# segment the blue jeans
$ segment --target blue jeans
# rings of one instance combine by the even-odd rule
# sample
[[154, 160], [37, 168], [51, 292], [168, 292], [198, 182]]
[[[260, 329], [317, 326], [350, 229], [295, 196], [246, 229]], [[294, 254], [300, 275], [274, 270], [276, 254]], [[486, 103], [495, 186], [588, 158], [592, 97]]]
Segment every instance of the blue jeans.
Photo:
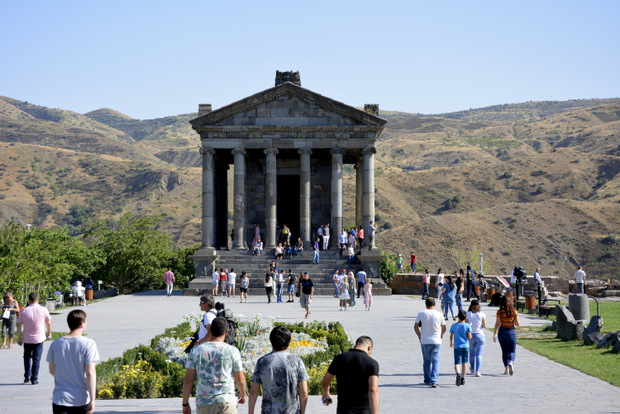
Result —
[[577, 293], [583, 294], [584, 292], [584, 283], [576, 283], [577, 291]]
[[472, 338], [470, 341], [470, 366], [471, 371], [475, 372], [479, 372], [481, 370], [482, 360], [482, 353], [485, 343], [485, 338], [483, 333], [472, 333]]
[[319, 252], [318, 250], [314, 250], [312, 263], [315, 264], [319, 264]]
[[337, 297], [338, 295], [338, 282], [336, 281], [333, 282], [334, 286], [334, 297]]
[[508, 367], [509, 363], [515, 361], [516, 345], [516, 330], [513, 328], [508, 328], [500, 327], [498, 333], [498, 340], [500, 344], [502, 351], [502, 359], [505, 367]]
[[36, 344], [23, 343], [24, 353], [24, 378], [28, 380], [34, 381], [38, 381], [38, 377], [40, 362], [41, 357], [43, 349], [43, 342]]
[[411, 266], [412, 273], [415, 273], [415, 263], [410, 263], [410, 268]]
[[455, 295], [456, 305], [459, 313], [462, 309], [463, 311], [462, 300], [462, 293], [456, 293]]
[[354, 257], [353, 255], [349, 255], [348, 258], [348, 263], [350, 267], [353, 263]]
[[453, 318], [455, 317], [454, 310], [454, 301], [444, 296], [444, 302], [443, 300], [444, 306], [444, 311], [446, 320], [448, 317], [448, 312], [450, 312]]
[[422, 299], [424, 299], [428, 297], [430, 297], [429, 288], [429, 284], [427, 283], [425, 283], [423, 284], [424, 288], [422, 296]]
[[439, 376], [439, 368], [441, 344], [421, 344], [422, 351], [423, 355], [423, 361], [424, 383], [427, 384], [437, 384]]
[[283, 284], [279, 284], [276, 289], [277, 291], [276, 296], [277, 294], [277, 303], [282, 302], [282, 296], [283, 288]]

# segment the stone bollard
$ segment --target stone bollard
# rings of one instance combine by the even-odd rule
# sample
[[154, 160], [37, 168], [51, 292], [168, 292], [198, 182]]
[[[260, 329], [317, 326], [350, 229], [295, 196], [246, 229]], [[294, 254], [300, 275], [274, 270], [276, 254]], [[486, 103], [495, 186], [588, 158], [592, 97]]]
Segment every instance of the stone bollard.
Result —
[[577, 322], [568, 308], [564, 306], [557, 305], [555, 310], [557, 326], [557, 337], [565, 341], [575, 340]]
[[587, 295], [583, 294], [569, 294], [569, 308], [575, 320], [579, 320], [590, 321], [590, 315], [588, 299]]
[[584, 345], [593, 345], [599, 343], [603, 338], [601, 331], [603, 324], [603, 318], [600, 316], [593, 316], [588, 326], [584, 331], [583, 335], [583, 339]]

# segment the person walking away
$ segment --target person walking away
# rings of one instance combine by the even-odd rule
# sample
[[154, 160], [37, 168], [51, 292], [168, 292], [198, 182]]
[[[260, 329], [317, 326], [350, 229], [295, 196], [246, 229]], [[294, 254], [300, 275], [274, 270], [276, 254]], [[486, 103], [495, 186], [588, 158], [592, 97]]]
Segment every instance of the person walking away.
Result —
[[257, 360], [254, 372], [251, 378], [251, 385], [248, 406], [248, 413], [253, 414], [260, 389], [264, 392], [262, 394], [261, 413], [305, 413], [308, 397], [308, 391], [307, 382], [309, 378], [304, 363], [298, 356], [290, 354], [287, 350], [291, 340], [291, 332], [285, 327], [281, 325], [273, 328], [269, 337], [272, 348], [272, 352], [265, 355]]
[[18, 344], [24, 348], [24, 383], [38, 384], [38, 376], [44, 340], [51, 338], [51, 320], [49, 312], [47, 309], [39, 305], [39, 296], [37, 292], [31, 292], [29, 295], [29, 305], [21, 311], [17, 320]]
[[430, 275], [428, 270], [427, 268], [424, 272], [423, 277], [422, 275], [423, 289], [422, 300], [426, 299], [426, 298], [430, 297], [429, 289], [430, 283]]
[[175, 277], [169, 266], [167, 270], [164, 275], [164, 282], [166, 286], [167, 296], [168, 297], [172, 296], [173, 289], [173, 285], [175, 281]]
[[227, 288], [227, 274], [224, 270], [223, 268], [220, 269], [219, 280], [219, 295], [221, 296], [228, 295]]
[[363, 413], [378, 414], [380, 397], [378, 384], [379, 364], [371, 356], [373, 349], [373, 340], [367, 336], [361, 336], [356, 340], [354, 348], [335, 356], [321, 382], [322, 402], [326, 406], [332, 403], [333, 399], [329, 389], [332, 381], [336, 378], [337, 384], [337, 413]]
[[416, 260], [416, 256], [413, 251], [410, 254], [410, 266], [412, 273], [415, 273]]
[[272, 297], [274, 281], [273, 280], [272, 273], [268, 272], [265, 277], [264, 284], [265, 289], [268, 300], [268, 303], [271, 303], [271, 297]]
[[581, 266], [580, 265], [574, 275], [575, 282], [577, 287], [577, 293], [581, 294], [585, 293], [585, 289], [586, 273], [583, 271]]
[[454, 349], [455, 370], [456, 376], [456, 385], [458, 386], [465, 385], [465, 380], [467, 369], [467, 364], [469, 356], [469, 342], [471, 339], [471, 326], [465, 322], [466, 316], [466, 312], [463, 310], [458, 313], [458, 322], [452, 325], [450, 329], [450, 347]]
[[347, 309], [347, 303], [350, 299], [349, 292], [348, 278], [344, 278], [339, 281], [340, 302], [340, 311], [346, 311]]
[[289, 269], [288, 279], [287, 282], [287, 286], [288, 298], [287, 303], [292, 303], [294, 302], [296, 278], [295, 274], [293, 273], [291, 269]]
[[449, 276], [446, 278], [447, 282], [443, 287], [443, 300], [444, 308], [445, 320], [448, 320], [448, 312], [452, 315], [453, 320], [457, 320], [454, 313], [454, 305], [455, 299], [456, 285], [452, 281], [451, 277]]
[[241, 303], [245, 302], [247, 303], [248, 292], [249, 284], [249, 278], [246, 272], [244, 270], [242, 273], [240, 284], [240, 297]]
[[307, 272], [305, 272], [300, 282], [301, 287], [300, 306], [306, 310], [305, 318], [308, 318], [311, 313], [310, 307], [313, 296], [314, 290], [314, 285]]
[[313, 244], [313, 258], [312, 263], [315, 264], [319, 264], [319, 246], [320, 239], [317, 237]]
[[87, 325], [87, 314], [82, 310], [72, 310], [67, 316], [67, 323], [71, 333], [53, 341], [48, 351], [46, 359], [49, 365], [49, 372], [54, 378], [54, 389], [52, 397], [53, 414], [70, 413], [93, 413], [95, 409], [96, 385], [96, 371], [95, 364], [100, 358], [95, 341], [82, 335]]
[[78, 281], [75, 282], [75, 286], [72, 288], [74, 296], [78, 302], [80, 306], [84, 306], [85, 304], [85, 289], [82, 285], [82, 282], [78, 280]]
[[[13, 292], [7, 291], [4, 296], [4, 301], [2, 307], [2, 328], [1, 333], [3, 342], [0, 349], [12, 349], [14, 335], [17, 328], [17, 321], [20, 311], [19, 304], [13, 297]], [[6, 340], [7, 334], [9, 338], [8, 346], [7, 347]]]
[[424, 383], [434, 388], [438, 388], [441, 342], [446, 329], [442, 313], [435, 309], [435, 299], [429, 296], [425, 301], [426, 309], [418, 313], [414, 327], [415, 332], [420, 341], [423, 357], [423, 361]]
[[366, 312], [371, 310], [371, 305], [373, 304], [372, 287], [372, 283], [370, 278], [369, 278], [363, 289], [364, 291], [364, 296], [363, 300], [365, 307]]
[[[197, 377], [196, 396], [197, 413], [213, 413], [236, 414], [238, 404], [244, 404], [246, 397], [246, 383], [242, 367], [242, 363], [239, 351], [236, 347], [226, 344], [224, 340], [228, 332], [228, 323], [224, 317], [216, 317], [211, 324], [212, 339], [208, 342], [194, 347], [189, 354], [185, 367], [186, 373], [183, 383], [182, 398], [183, 414], [191, 414], [189, 400], [194, 383]], [[235, 384], [238, 390], [239, 398], [235, 393]]]
[[363, 293], [365, 284], [366, 284], [367, 275], [364, 268], [362, 267], [360, 271], [358, 271], [356, 275], [357, 283], [357, 297], [359, 298], [361, 293], [362, 295]]
[[457, 308], [457, 312], [459, 312], [464, 309], [463, 308], [462, 302], [463, 284], [463, 280], [460, 275], [459, 270], [455, 271], [455, 284], [456, 288], [455, 297], [455, 301]]
[[478, 300], [472, 300], [468, 311], [466, 315], [466, 322], [470, 323], [472, 328], [472, 337], [470, 341], [470, 372], [477, 377], [481, 377], [482, 354], [485, 343], [485, 339], [484, 332], [487, 328], [486, 321], [486, 315], [482, 312]]
[[505, 369], [504, 374], [514, 375], [514, 365], [516, 354], [516, 327], [520, 325], [518, 313], [514, 307], [511, 298], [503, 295], [500, 301], [500, 307], [496, 315], [496, 321], [494, 331], [493, 341], [497, 343], [498, 337], [502, 352], [502, 358]]
[[235, 297], [236, 289], [236, 273], [235, 273], [233, 268], [232, 267], [229, 273], [228, 271], [227, 280], [227, 287], [229, 294], [229, 296]]

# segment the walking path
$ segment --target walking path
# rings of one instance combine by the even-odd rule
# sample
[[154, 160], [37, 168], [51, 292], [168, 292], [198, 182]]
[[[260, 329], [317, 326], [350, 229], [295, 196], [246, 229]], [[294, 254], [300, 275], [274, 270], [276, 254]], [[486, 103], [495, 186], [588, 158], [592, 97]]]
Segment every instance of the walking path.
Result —
[[[482, 377], [468, 377], [466, 386], [458, 387], [454, 384], [454, 364], [448, 336], [444, 336], [441, 354], [440, 387], [436, 390], [423, 385], [422, 358], [419, 342], [412, 329], [417, 313], [424, 308], [424, 301], [406, 296], [376, 296], [372, 311], [366, 313], [361, 302], [347, 312], [339, 312], [337, 299], [329, 297], [314, 297], [310, 320], [341, 321], [352, 340], [363, 334], [371, 336], [374, 342], [373, 356], [380, 364], [380, 413], [408, 413], [413, 412], [442, 413], [454, 412], [475, 413], [500, 410], [505, 413], [543, 412], [588, 413], [620, 412], [620, 389], [606, 382], [551, 361], [518, 347], [514, 377], [503, 375], [500, 346], [492, 341], [492, 334], [487, 331], [483, 358]], [[87, 335], [97, 342], [102, 360], [121, 355], [124, 350], [149, 341], [154, 336], [184, 321], [183, 314], [199, 312], [199, 297], [183, 297], [179, 291], [169, 298], [161, 291], [124, 295], [98, 302], [85, 308], [88, 315]], [[15, 346], [12, 350], [0, 350], [0, 413], [38, 414], [51, 412], [52, 377], [47, 373], [47, 363], [42, 363], [38, 386], [23, 385], [22, 347]], [[237, 298], [223, 298], [223, 302], [238, 315], [250, 318], [253, 314], [272, 315], [282, 322], [304, 322], [304, 312], [297, 303], [266, 303], [265, 297], [253, 296], [247, 304], [240, 304]], [[181, 398], [139, 400], [96, 400], [96, 413], [181, 413]], [[323, 407], [318, 396], [310, 396], [307, 414], [335, 413], [335, 406]], [[52, 330], [67, 331], [65, 311], [52, 316]], [[546, 324], [544, 319], [526, 316], [521, 318], [523, 325]], [[483, 306], [490, 327], [494, 324], [496, 309]], [[247, 404], [239, 408], [239, 413], [247, 413]], [[43, 355], [43, 361], [50, 345], [47, 341]]]

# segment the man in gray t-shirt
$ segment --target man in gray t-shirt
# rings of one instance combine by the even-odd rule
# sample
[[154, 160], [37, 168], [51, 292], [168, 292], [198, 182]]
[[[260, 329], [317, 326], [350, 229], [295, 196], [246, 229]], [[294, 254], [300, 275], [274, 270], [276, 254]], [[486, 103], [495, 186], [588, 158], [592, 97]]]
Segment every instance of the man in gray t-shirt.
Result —
[[250, 390], [248, 414], [253, 414], [260, 387], [263, 389], [262, 414], [304, 414], [308, 398], [307, 381], [309, 377], [302, 360], [298, 357], [287, 352], [291, 338], [291, 332], [284, 326], [277, 326], [270, 332], [270, 341], [274, 351], [264, 356], [257, 361], [254, 373], [251, 378], [252, 384]]
[[68, 313], [67, 320], [71, 332], [67, 335], [57, 339], [51, 344], [47, 356], [50, 372], [54, 378], [54, 389], [52, 398], [53, 412], [81, 412], [93, 412], [95, 408], [95, 400], [96, 378], [95, 362], [99, 361], [99, 356], [96, 344], [93, 340], [82, 336], [86, 325], [86, 313], [81, 310], [75, 310]]

